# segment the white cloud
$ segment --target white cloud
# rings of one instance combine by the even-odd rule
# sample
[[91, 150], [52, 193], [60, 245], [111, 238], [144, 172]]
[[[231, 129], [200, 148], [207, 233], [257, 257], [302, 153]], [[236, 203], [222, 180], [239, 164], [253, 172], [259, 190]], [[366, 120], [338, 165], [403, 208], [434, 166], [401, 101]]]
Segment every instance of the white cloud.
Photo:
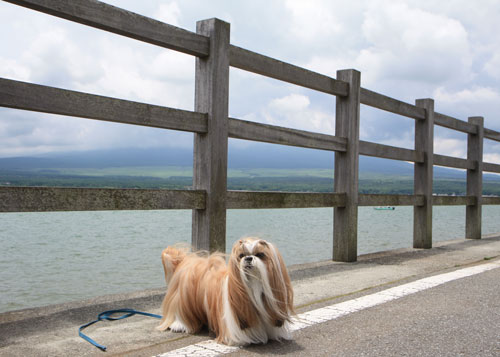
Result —
[[500, 79], [500, 51], [497, 52], [496, 51], [484, 66], [484, 70], [491, 76], [497, 79]]
[[[194, 57], [162, 49], [78, 25], [66, 27], [61, 23], [32, 22], [33, 33], [24, 36], [23, 46], [15, 47], [14, 56], [7, 51], [0, 49], [0, 77], [8, 78], [91, 93], [185, 109], [193, 110], [194, 84]], [[13, 110], [0, 110], [0, 156], [38, 154], [53, 151], [86, 150], [104, 148], [135, 146], [140, 147], [148, 146], [191, 145], [191, 135], [178, 132], [70, 118]], [[22, 16], [17, 21], [22, 23]]]
[[467, 154], [467, 140], [462, 140], [449, 138], [435, 137], [434, 142], [434, 153], [444, 155], [461, 158], [466, 158]]
[[470, 89], [465, 89], [455, 92], [448, 91], [443, 87], [438, 87], [434, 92], [434, 96], [435, 100], [445, 103], [454, 104], [468, 105], [476, 103], [481, 103], [492, 102], [500, 100], [500, 92], [492, 88], [482, 87], [477, 87]]
[[386, 1], [376, 1], [370, 3], [364, 14], [364, 22], [362, 28], [363, 34], [370, 44], [368, 48], [362, 50], [357, 60], [361, 69], [375, 70], [379, 79], [391, 79], [421, 81], [429, 81], [435, 83], [451, 80], [455, 80], [457, 76], [463, 76], [468, 74], [471, 63], [471, 57], [467, 31], [459, 21], [445, 16], [431, 13], [408, 5], [402, 2]]
[[26, 47], [21, 56], [20, 61], [30, 72], [30, 81], [45, 84], [56, 86], [66, 86], [77, 83], [86, 83], [94, 81], [98, 79], [103, 75], [103, 71], [95, 57], [94, 52], [100, 50], [93, 44], [86, 44], [87, 49], [93, 50], [92, 52], [88, 51], [74, 43], [70, 35], [64, 28], [58, 27], [52, 27], [38, 34]]
[[[78, 90], [118, 97], [119, 98], [185, 109], [193, 109], [194, 83], [189, 81], [189, 77], [179, 81], [177, 74], [169, 74], [175, 73], [174, 68], [161, 68], [162, 57], [161, 53], [150, 63], [145, 56], [130, 49], [122, 48], [115, 55], [109, 54], [106, 59], [101, 61], [102, 75], [95, 81], [78, 85]], [[122, 56], [125, 60], [119, 60]], [[183, 72], [182, 66], [179, 72]], [[185, 67], [186, 63], [181, 63]]]
[[155, 17], [159, 20], [168, 24], [176, 26], [179, 26], [179, 19], [181, 15], [181, 11], [177, 3], [178, 2], [172, 2], [168, 3], [160, 3]]
[[[336, 19], [342, 24], [342, 34], [338, 36], [328, 37], [329, 43], [322, 42], [325, 38], [319, 35], [317, 40], [311, 37], [310, 41], [315, 41], [323, 46], [316, 46], [301, 63], [308, 68], [335, 77], [337, 69], [354, 68], [361, 71], [362, 86], [402, 100], [413, 102], [415, 98], [429, 97], [435, 86], [462, 86], [475, 78], [474, 63], [474, 53], [471, 49], [470, 30], [460, 21], [448, 14], [451, 11], [431, 12], [432, 6], [421, 6], [419, 2], [374, 0], [367, 2], [362, 1], [356, 2], [357, 12], [345, 14], [345, 18], [340, 17]], [[320, 10], [324, 12], [332, 11], [326, 4]]]
[[296, 0], [285, 0], [285, 7], [290, 11], [293, 23], [293, 26], [290, 26], [290, 31], [293, 36], [303, 41], [318, 41], [318, 39], [330, 38], [342, 32], [342, 24], [337, 18], [337, 12], [332, 9], [333, 6], [327, 2], [319, 0], [306, 1]]
[[37, 155], [52, 152], [93, 150], [115, 148], [127, 148], [131, 146], [140, 148], [173, 146], [180, 147], [190, 147], [192, 140], [192, 134], [128, 125], [53, 115], [28, 112], [6, 109], [1, 109], [0, 114], [0, 135], [3, 139], [0, 143], [0, 157]]
[[247, 120], [254, 120], [261, 117], [265, 123], [280, 126], [284, 126], [296, 129], [328, 134], [334, 134], [335, 118], [333, 107], [331, 113], [326, 112], [318, 108], [312, 107], [309, 97], [301, 94], [292, 94], [287, 96], [273, 99], [257, 115], [251, 114], [244, 117]]
[[194, 57], [178, 53], [174, 51], [167, 50], [163, 50], [155, 56], [149, 64], [148, 62], [145, 69], [148, 75], [163, 82], [168, 81], [175, 81], [183, 83], [191, 81], [194, 81], [194, 77], [195, 61]]
[[500, 164], [500, 154], [496, 153], [484, 153], [483, 156], [483, 160], [484, 162]]
[[[141, 51], [145, 46], [131, 40], [117, 39], [106, 33], [97, 32], [90, 42], [78, 42], [80, 34], [59, 26], [45, 25], [45, 31], [39, 31], [18, 51], [17, 60], [5, 58], [5, 53], [0, 52], [0, 76], [8, 78], [103, 95], [185, 109], [193, 109], [194, 83], [194, 58], [154, 47], [145, 51]], [[190, 146], [192, 141], [192, 135], [178, 132], [116, 124], [7, 109], [2, 109], [0, 113], [0, 157], [38, 154], [55, 151], [87, 150], [119, 147]]]
[[485, 87], [479, 86], [473, 86], [470, 88], [466, 88], [455, 91], [441, 87], [436, 88], [433, 95], [435, 99], [436, 105], [439, 105], [439, 113], [448, 113], [455, 114], [455, 117], [466, 121], [469, 116], [484, 116], [484, 126], [491, 129], [500, 130], [500, 119], [498, 115], [500, 108], [500, 88]]
[[[338, 70], [349, 69], [353, 69], [360, 70], [360, 67], [356, 63], [359, 51], [354, 52], [336, 53], [332, 55], [331, 54], [325, 55], [311, 55], [309, 59], [306, 63], [301, 64], [303, 67], [331, 77], [336, 79]], [[361, 71], [361, 79], [362, 87], [369, 87], [373, 80], [371, 79], [371, 75], [369, 71]]]
[[[480, 6], [461, 0], [438, 2], [427, 0], [386, 1], [382, 0], [362, 0], [348, 3], [340, 0], [280, 0], [269, 3], [262, 0], [246, 3], [218, 0], [205, 4], [192, 0], [139, 2], [131, 0], [107, 0], [115, 5], [193, 31], [197, 20], [214, 17], [231, 21], [231, 40], [234, 44], [336, 77], [337, 69], [352, 68], [360, 69], [363, 87], [413, 103], [415, 98], [435, 97], [437, 111], [463, 119], [473, 115], [484, 115], [486, 127], [500, 130], [500, 39], [490, 34], [500, 33], [500, 23], [495, 15], [500, 9], [498, 2], [485, 0]], [[17, 36], [4, 36], [0, 53], [0, 77], [9, 78], [191, 110], [194, 102], [194, 58], [49, 16], [1, 1], [0, 6], [0, 31], [5, 34], [15, 32]], [[334, 133], [334, 98], [240, 71], [231, 71], [231, 114], [238, 117], [307, 130]], [[162, 134], [138, 128], [75, 120], [70, 127], [62, 123], [58, 129], [50, 129], [56, 122], [20, 111], [2, 111], [0, 122], [0, 152], [17, 148], [28, 151], [30, 147], [58, 150], [84, 147], [85, 140], [95, 146], [120, 145], [118, 137], [131, 146], [162, 143]], [[377, 111], [362, 117], [362, 139], [406, 147], [406, 137], [411, 138], [411, 127], [396, 119], [384, 121], [385, 113]], [[176, 139], [166, 139], [167, 143], [177, 143]], [[189, 146], [192, 139], [182, 136]], [[443, 151], [451, 143], [443, 143]]]
[[2, 76], [9, 78], [14, 78], [25, 81], [29, 80], [31, 73], [30, 69], [16, 61], [11, 59], [0, 58], [0, 67], [2, 70]]
[[294, 94], [281, 98], [273, 99], [269, 105], [270, 108], [277, 112], [281, 111], [287, 113], [293, 113], [299, 111], [303, 111], [309, 107], [310, 101], [308, 97], [304, 95]]

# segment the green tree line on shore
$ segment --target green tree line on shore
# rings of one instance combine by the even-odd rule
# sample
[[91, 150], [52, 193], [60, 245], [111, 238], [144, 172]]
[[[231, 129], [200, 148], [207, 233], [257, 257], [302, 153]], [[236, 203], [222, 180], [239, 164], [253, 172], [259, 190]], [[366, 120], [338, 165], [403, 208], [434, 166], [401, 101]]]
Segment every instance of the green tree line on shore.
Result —
[[[143, 176], [120, 176], [110, 175], [102, 176], [68, 175], [46, 172], [32, 172], [0, 171], [0, 186], [38, 186], [61, 187], [89, 187], [112, 188], [163, 189], [188, 189], [192, 187], [192, 178], [188, 176], [174, 176], [166, 178]], [[308, 176], [277, 177], [254, 176], [250, 177], [228, 177], [228, 189], [233, 190], [268, 191], [317, 192], [333, 192], [333, 178]], [[373, 177], [369, 175], [364, 175], [359, 181], [359, 192], [371, 194], [413, 194], [413, 178], [408, 176], [385, 176], [377, 175]], [[441, 178], [434, 178], [433, 192], [437, 194], [462, 195], [466, 193], [466, 180]], [[500, 182], [485, 180], [483, 184], [483, 195], [500, 195]]]

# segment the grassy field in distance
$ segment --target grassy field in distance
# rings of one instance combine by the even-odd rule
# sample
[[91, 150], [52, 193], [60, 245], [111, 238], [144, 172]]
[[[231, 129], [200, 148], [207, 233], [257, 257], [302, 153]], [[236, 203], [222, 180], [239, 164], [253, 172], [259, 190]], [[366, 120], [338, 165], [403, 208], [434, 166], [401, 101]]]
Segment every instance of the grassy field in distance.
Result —
[[[12, 170], [0, 170], [0, 186], [39, 186], [84, 187], [132, 188], [188, 189], [192, 187], [192, 168], [181, 166], [125, 166], [123, 167], [89, 168], [55, 168], [33, 169], [20, 171]], [[228, 190], [273, 191], [316, 192], [333, 192], [333, 169], [310, 169], [251, 168], [247, 169], [228, 169]], [[384, 194], [413, 194], [413, 176], [364, 172], [360, 172], [359, 191], [363, 193]], [[434, 179], [433, 192], [439, 194], [449, 194], [464, 195], [466, 191], [465, 178], [449, 178], [439, 177]], [[500, 195], [500, 180], [484, 180], [483, 187], [483, 195]]]
[[[192, 177], [192, 167], [170, 166], [161, 167], [159, 166], [133, 166], [131, 167], [118, 167], [96, 168], [62, 168], [36, 169], [30, 170], [30, 172], [76, 176], [128, 176], [164, 178], [175, 177]], [[325, 178], [333, 178], [333, 170], [325, 169], [276, 169], [264, 168], [262, 169], [254, 168], [248, 169], [228, 169], [228, 176], [238, 178], [263, 177], [308, 177], [306, 176]]]

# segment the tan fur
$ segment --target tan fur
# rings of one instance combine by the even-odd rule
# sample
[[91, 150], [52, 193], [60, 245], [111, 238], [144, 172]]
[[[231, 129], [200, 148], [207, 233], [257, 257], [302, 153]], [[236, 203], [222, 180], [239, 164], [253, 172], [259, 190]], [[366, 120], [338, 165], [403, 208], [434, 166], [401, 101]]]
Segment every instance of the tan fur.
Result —
[[172, 276], [172, 275], [176, 268], [185, 257], [189, 249], [188, 247], [180, 244], [175, 246], [165, 248], [162, 252], [162, 264], [164, 268], [165, 276], [166, 283], [168, 284]]
[[[198, 252], [194, 253], [181, 250], [174, 247], [168, 247], [162, 253], [162, 258], [168, 289], [162, 304], [163, 315], [159, 329], [166, 330], [177, 320], [181, 321], [190, 333], [198, 332], [205, 325], [215, 333], [217, 342], [234, 344], [239, 342], [230, 340], [227, 323], [224, 319], [223, 294], [224, 285], [227, 278], [227, 299], [233, 315], [241, 330], [246, 331], [263, 323], [278, 327], [282, 326], [285, 321], [290, 321], [290, 316], [293, 312], [293, 292], [289, 276], [282, 258], [278, 251], [265, 241], [254, 238], [246, 238], [235, 243], [227, 266], [224, 257], [221, 253], [206, 254]], [[273, 297], [262, 297], [267, 316], [260, 315], [248, 294], [247, 287], [243, 281], [240, 255], [251, 256], [259, 255], [260, 259], [266, 266], [267, 276]], [[252, 252], [248, 252], [248, 247], [252, 248]]]

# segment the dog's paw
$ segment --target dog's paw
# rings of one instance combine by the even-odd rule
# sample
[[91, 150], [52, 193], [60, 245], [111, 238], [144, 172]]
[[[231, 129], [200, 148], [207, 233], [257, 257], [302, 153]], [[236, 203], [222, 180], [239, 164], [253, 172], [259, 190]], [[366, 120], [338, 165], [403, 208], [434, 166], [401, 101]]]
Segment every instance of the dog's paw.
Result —
[[179, 320], [175, 320], [169, 327], [171, 331], [176, 332], [184, 332], [188, 333], [190, 332], [188, 328], [181, 322]]

